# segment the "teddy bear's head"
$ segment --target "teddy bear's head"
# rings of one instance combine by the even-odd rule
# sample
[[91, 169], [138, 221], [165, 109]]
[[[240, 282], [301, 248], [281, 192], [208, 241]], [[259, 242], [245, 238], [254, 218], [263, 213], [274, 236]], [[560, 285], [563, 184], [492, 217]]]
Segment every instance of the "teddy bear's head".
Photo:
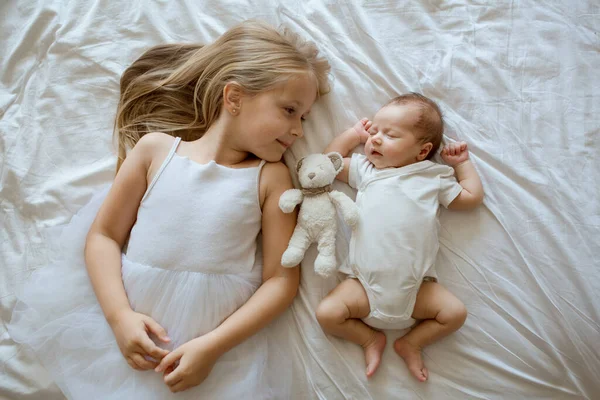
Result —
[[305, 157], [298, 161], [297, 168], [298, 176], [301, 187], [305, 189], [319, 188], [332, 184], [338, 174], [343, 168], [343, 159], [340, 153], [334, 152], [326, 154], [312, 154]]

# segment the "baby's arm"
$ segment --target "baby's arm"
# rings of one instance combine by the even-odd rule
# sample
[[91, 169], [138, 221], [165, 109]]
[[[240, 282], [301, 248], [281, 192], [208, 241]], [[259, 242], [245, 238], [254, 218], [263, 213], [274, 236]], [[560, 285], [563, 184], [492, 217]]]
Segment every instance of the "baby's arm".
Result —
[[325, 153], [334, 152], [340, 153], [344, 158], [344, 169], [338, 174], [336, 178], [341, 181], [348, 183], [348, 177], [350, 161], [350, 158], [347, 158], [348, 154], [357, 146], [366, 142], [369, 136], [368, 131], [372, 124], [367, 118], [363, 118], [354, 125], [353, 127], [348, 129], [334, 139], [326, 148]]
[[163, 328], [150, 317], [133, 311], [130, 306], [123, 284], [121, 274], [121, 256], [122, 248], [136, 219], [137, 211], [142, 197], [147, 187], [147, 177], [154, 156], [164, 158], [173, 142], [173, 138], [160, 134], [151, 134], [143, 137], [130, 153], [124, 162], [88, 233], [85, 248], [85, 257], [87, 269], [93, 288], [106, 318], [114, 333], [120, 349], [130, 366], [135, 369], [152, 369], [157, 365], [144, 358], [146, 354], [160, 361], [169, 352], [156, 346], [148, 336], [150, 331], [165, 342], [169, 340]]
[[484, 193], [480, 178], [469, 158], [467, 143], [463, 142], [459, 142], [446, 145], [441, 153], [442, 159], [450, 166], [454, 168], [457, 180], [463, 189], [457, 197], [452, 201], [448, 207], [449, 209], [460, 210], [472, 209], [481, 204], [483, 200]]

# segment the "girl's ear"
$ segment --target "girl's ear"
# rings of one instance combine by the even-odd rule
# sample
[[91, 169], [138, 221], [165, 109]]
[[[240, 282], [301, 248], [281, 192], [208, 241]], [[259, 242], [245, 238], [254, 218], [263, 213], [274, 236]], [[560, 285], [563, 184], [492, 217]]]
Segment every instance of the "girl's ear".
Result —
[[417, 159], [420, 161], [424, 161], [432, 149], [433, 148], [433, 144], [429, 142], [428, 142], [424, 144], [423, 144], [421, 148], [420, 152], [417, 156]]
[[223, 89], [223, 97], [224, 107], [230, 114], [234, 116], [239, 115], [242, 104], [242, 99], [243, 91], [241, 86], [235, 81], [232, 81], [227, 83]]

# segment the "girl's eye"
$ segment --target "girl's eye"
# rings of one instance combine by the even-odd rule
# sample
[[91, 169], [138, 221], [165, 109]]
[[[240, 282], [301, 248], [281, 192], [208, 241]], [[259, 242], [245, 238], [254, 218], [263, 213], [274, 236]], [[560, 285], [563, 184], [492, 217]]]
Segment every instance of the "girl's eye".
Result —
[[285, 109], [288, 114], [292, 115], [295, 111], [295, 109], [294, 108], [286, 107]]

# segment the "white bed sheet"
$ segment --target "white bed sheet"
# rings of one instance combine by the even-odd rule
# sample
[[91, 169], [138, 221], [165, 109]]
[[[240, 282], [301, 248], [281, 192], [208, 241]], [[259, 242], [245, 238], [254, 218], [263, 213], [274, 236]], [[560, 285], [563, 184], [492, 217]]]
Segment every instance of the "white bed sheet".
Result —
[[[33, 269], [46, 264], [44, 229], [67, 222], [101, 185], [111, 180], [115, 160], [111, 138], [120, 72], [146, 48], [157, 43], [181, 41], [209, 42], [242, 18], [255, 17], [275, 24], [286, 23], [318, 44], [333, 66], [334, 90], [317, 105], [306, 124], [306, 136], [285, 155], [290, 167], [303, 155], [321, 151], [336, 134], [362, 116], [372, 116], [381, 103], [399, 92], [419, 91], [438, 100], [446, 116], [448, 136], [467, 140], [486, 189], [485, 206], [471, 213], [441, 212], [441, 248], [437, 264], [441, 282], [465, 302], [470, 313], [465, 326], [457, 333], [427, 348], [424, 353], [431, 377], [425, 385], [414, 381], [390, 345], [400, 332], [390, 332], [382, 366], [373, 379], [365, 380], [363, 354], [357, 346], [323, 335], [314, 318], [315, 305], [337, 283], [335, 278], [323, 280], [312, 274], [313, 248], [303, 263], [301, 292], [287, 316], [296, 322], [294, 356], [308, 373], [298, 377], [296, 398], [344, 399], [425, 398], [554, 398], [559, 399], [598, 398], [600, 391], [600, 250], [600, 208], [598, 200], [600, 169], [600, 7], [596, 1], [408, 1], [376, 0], [360, 2], [320, 1], [151, 1], [12, 1], [0, 3], [0, 222], [0, 397], [58, 399], [62, 396], [33, 358], [11, 341], [5, 328], [15, 301], [15, 291]], [[339, 233], [338, 257], [347, 255], [347, 232]], [[353, 192], [339, 183], [338, 189]]]

